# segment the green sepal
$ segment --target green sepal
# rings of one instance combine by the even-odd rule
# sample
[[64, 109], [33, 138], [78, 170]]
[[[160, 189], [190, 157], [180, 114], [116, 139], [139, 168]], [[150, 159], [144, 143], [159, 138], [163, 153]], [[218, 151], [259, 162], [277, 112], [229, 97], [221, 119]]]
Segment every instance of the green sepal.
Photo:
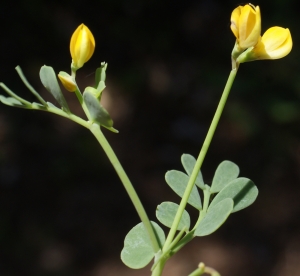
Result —
[[226, 220], [230, 214], [232, 212], [234, 203], [232, 199], [231, 198], [228, 198], [224, 199], [208, 210], [206, 214], [197, 227], [195, 231], [195, 236], [205, 236], [210, 234], [216, 231]]
[[[175, 193], [181, 197], [183, 196], [187, 186], [189, 180], [189, 176], [184, 173], [180, 171], [175, 170], [171, 170], [166, 173], [165, 178], [167, 183]], [[193, 188], [189, 197], [188, 202], [191, 205], [197, 209], [200, 210], [202, 209], [201, 199], [198, 191], [195, 185]]]
[[234, 207], [232, 211], [232, 212], [236, 212], [247, 207], [253, 203], [257, 197], [258, 195], [258, 190], [254, 183], [249, 179], [247, 178], [242, 178], [242, 177], [236, 179], [232, 181], [223, 188], [214, 198], [210, 205], [208, 210], [213, 207], [221, 201], [226, 198], [230, 198], [233, 199], [234, 203]]
[[[151, 241], [149, 237], [148, 233], [142, 222], [141, 222], [130, 230], [126, 236], [124, 242], [124, 246], [121, 252], [121, 259], [125, 265], [131, 268], [135, 269], [139, 269], [145, 267], [154, 257], [157, 252], [154, 252]], [[161, 247], [165, 241], [165, 235], [163, 231], [159, 225], [155, 222], [151, 221], [152, 226], [158, 239]]]
[[[171, 202], [164, 202], [157, 206], [156, 212], [156, 216], [159, 221], [164, 225], [170, 228], [171, 228], [172, 225], [179, 206], [178, 204]], [[187, 211], [185, 209], [177, 228], [179, 231], [185, 228], [188, 230], [190, 227], [190, 217]]]
[[44, 86], [53, 96], [60, 105], [65, 112], [70, 113], [70, 110], [61, 90], [55, 73], [52, 67], [43, 65], [40, 70], [40, 77], [41, 81]]
[[[181, 157], [181, 161], [184, 168], [188, 175], [191, 176], [193, 170], [196, 163], [196, 159], [191, 155], [189, 154], [183, 154]], [[203, 179], [201, 171], [199, 171], [196, 179], [195, 183], [199, 188], [204, 189], [205, 189], [205, 185]]]
[[99, 68], [96, 69], [95, 78], [95, 86], [94, 86], [98, 91], [99, 83], [101, 82], [105, 83], [106, 79], [106, 72], [107, 66], [108, 64], [104, 62], [102, 62]]
[[210, 191], [212, 193], [216, 193], [220, 191], [233, 180], [237, 178], [239, 174], [239, 167], [234, 163], [230, 161], [224, 160], [226, 161], [221, 162], [215, 172], [212, 183]]
[[90, 92], [86, 90], [85, 90], [83, 94], [83, 99], [90, 113], [92, 121], [112, 131], [113, 132], [118, 132], [117, 130], [113, 128], [113, 121], [110, 116], [108, 112], [106, 110], [100, 103], [98, 99]]

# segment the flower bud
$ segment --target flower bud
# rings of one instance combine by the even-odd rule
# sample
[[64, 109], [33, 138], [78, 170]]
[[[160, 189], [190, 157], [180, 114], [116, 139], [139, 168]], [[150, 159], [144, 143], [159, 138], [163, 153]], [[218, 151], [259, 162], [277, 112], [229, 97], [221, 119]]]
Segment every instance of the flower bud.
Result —
[[75, 31], [72, 36], [71, 38], [70, 45], [70, 50], [73, 62], [72, 63], [72, 67], [76, 70], [82, 67], [84, 63], [85, 63], [90, 59], [93, 54], [95, 47], [95, 41], [93, 35], [89, 29], [83, 24], [81, 24]]
[[267, 30], [259, 40], [256, 46], [246, 51], [237, 58], [237, 62], [241, 63], [256, 60], [271, 59], [278, 59], [284, 57], [289, 54], [292, 48], [292, 38], [289, 30], [281, 27], [272, 27]]
[[237, 39], [237, 43], [241, 52], [248, 48], [256, 45], [260, 36], [261, 30], [261, 19], [260, 10], [259, 6], [254, 7], [251, 3], [244, 6], [240, 6], [233, 10], [231, 17], [231, 24], [230, 28]]
[[61, 72], [63, 71], [59, 72], [58, 77], [60, 80], [65, 89], [70, 92], [75, 92], [77, 86], [74, 80], [70, 75], [65, 72]]

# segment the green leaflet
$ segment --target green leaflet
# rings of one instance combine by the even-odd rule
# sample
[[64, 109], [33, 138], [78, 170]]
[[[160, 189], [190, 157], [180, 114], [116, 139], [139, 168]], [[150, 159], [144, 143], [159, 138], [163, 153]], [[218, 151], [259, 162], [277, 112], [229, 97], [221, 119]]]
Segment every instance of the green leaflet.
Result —
[[[178, 204], [171, 202], [164, 202], [157, 206], [156, 215], [157, 219], [164, 225], [170, 228], [171, 228], [173, 222], [179, 206]], [[184, 228], [189, 229], [190, 227], [190, 217], [187, 211], [185, 209], [184, 212], [177, 228], [177, 230], [181, 230]]]
[[[150, 239], [146, 230], [142, 222], [141, 222], [130, 230], [126, 236], [124, 242], [124, 246], [121, 252], [121, 258], [124, 264], [131, 268], [136, 269], [142, 268], [146, 266], [153, 258], [157, 252], [154, 252]], [[150, 221], [155, 231], [161, 246], [165, 243], [165, 235], [163, 231], [160, 226], [156, 222]]]
[[208, 210], [217, 204], [221, 201], [226, 198], [230, 198], [233, 199], [234, 203], [234, 207], [232, 211], [232, 212], [236, 212], [247, 207], [253, 203], [258, 195], [258, 190], [254, 183], [249, 179], [247, 178], [237, 178], [225, 186], [215, 197], [211, 203]]
[[[167, 183], [172, 189], [175, 193], [181, 197], [183, 196], [189, 180], [189, 176], [185, 174], [182, 172], [175, 170], [171, 170], [166, 173], [165, 178]], [[200, 210], [202, 209], [201, 199], [199, 195], [199, 193], [196, 187], [197, 186], [194, 186], [191, 192], [189, 199], [188, 198], [188, 203], [197, 209]]]
[[[181, 158], [181, 161], [184, 168], [189, 176], [191, 175], [193, 170], [196, 163], [196, 160], [192, 155], [188, 154], [183, 154]], [[203, 179], [201, 171], [199, 171], [196, 179], [195, 183], [199, 188], [203, 189], [205, 188]]]
[[40, 77], [41, 81], [44, 86], [53, 96], [63, 109], [65, 111], [70, 114], [70, 110], [66, 101], [62, 93], [59, 85], [57, 79], [56, 75], [52, 67], [43, 65], [40, 70]]
[[226, 198], [218, 203], [214, 206], [213, 207], [208, 209], [208, 211], [202, 220], [197, 227], [194, 235], [197, 236], [205, 236], [210, 234], [216, 231], [226, 220], [232, 211], [233, 207], [233, 200], [229, 198]]
[[216, 193], [223, 189], [229, 182], [237, 178], [239, 174], [239, 167], [234, 163], [230, 161], [224, 160], [226, 161], [221, 162], [215, 172], [210, 191], [212, 192], [210, 193]]

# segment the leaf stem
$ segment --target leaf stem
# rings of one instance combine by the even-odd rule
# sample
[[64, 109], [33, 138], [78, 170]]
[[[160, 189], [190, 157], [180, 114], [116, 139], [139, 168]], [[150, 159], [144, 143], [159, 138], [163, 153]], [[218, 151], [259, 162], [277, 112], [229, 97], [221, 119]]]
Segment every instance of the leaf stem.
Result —
[[160, 246], [156, 235], [151, 224], [149, 219], [141, 202], [134, 188], [122, 166], [119, 161], [113, 150], [100, 129], [99, 125], [95, 124], [91, 124], [90, 130], [93, 134], [102, 147], [109, 159], [115, 169], [127, 192], [137, 212], [147, 231], [151, 241], [154, 252], [158, 252], [160, 250]]
[[1, 81], [0, 86], [7, 94], [8, 94], [12, 97], [14, 98], [23, 104], [28, 107], [29, 106], [31, 106], [31, 103], [22, 98], [17, 95], [11, 90], [3, 83]]
[[203, 189], [204, 197], [203, 204], [203, 208], [200, 212], [199, 218], [198, 219], [193, 229], [191, 230], [195, 230], [201, 221], [204, 217], [206, 215], [209, 204], [209, 201], [211, 194], [209, 189], [211, 188], [207, 185], [205, 185], [206, 189], [204, 191]]
[[168, 248], [174, 238], [176, 231], [191, 192], [195, 182], [196, 178], [201, 167], [209, 147], [219, 121], [230, 91], [237, 72], [237, 68], [232, 69], [229, 76], [223, 92], [219, 103], [211, 124], [203, 144], [195, 165], [193, 171], [191, 175], [184, 194], [181, 201], [177, 212], [165, 243], [163, 248], [163, 252]]
[[25, 85], [34, 96], [45, 106], [47, 106], [47, 104], [46, 102], [40, 95], [32, 86], [27, 80], [20, 66], [17, 66], [15, 69], [23, 82]]

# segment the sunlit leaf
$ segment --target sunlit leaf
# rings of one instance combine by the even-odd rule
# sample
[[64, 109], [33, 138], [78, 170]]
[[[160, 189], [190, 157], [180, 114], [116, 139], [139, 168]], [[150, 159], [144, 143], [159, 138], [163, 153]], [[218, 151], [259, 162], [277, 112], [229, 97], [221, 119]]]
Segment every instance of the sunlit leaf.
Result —
[[223, 189], [225, 186], [233, 180], [237, 178], [239, 174], [239, 167], [234, 163], [230, 161], [224, 160], [226, 161], [221, 162], [216, 170], [212, 183], [210, 191], [212, 192], [210, 193], [216, 193]]
[[[141, 222], [130, 230], [126, 236], [124, 242], [124, 246], [121, 252], [121, 258], [124, 264], [131, 268], [136, 269], [142, 268], [146, 266], [153, 258], [156, 252], [154, 252], [148, 233], [142, 222]], [[151, 221], [151, 223], [155, 231], [161, 246], [165, 243], [165, 235], [163, 231], [160, 226], [156, 223]]]
[[207, 213], [197, 227], [195, 232], [195, 236], [205, 236], [210, 234], [216, 231], [226, 220], [232, 211], [233, 207], [233, 200], [229, 198], [226, 198], [208, 210]]
[[[173, 222], [179, 206], [178, 204], [171, 202], [164, 202], [157, 206], [156, 215], [157, 219], [164, 225], [170, 228], [171, 228]], [[182, 217], [177, 228], [177, 230], [182, 230], [183, 228], [187, 228], [187, 231], [190, 227], [190, 217], [187, 211], [185, 209], [182, 216]]]
[[211, 203], [208, 209], [212, 208], [221, 201], [226, 198], [230, 198], [233, 199], [234, 203], [234, 207], [232, 211], [233, 212], [234, 212], [238, 211], [247, 207], [253, 203], [257, 197], [258, 193], [258, 190], [254, 183], [249, 179], [247, 178], [238, 178], [232, 181], [217, 194]]
[[[182, 172], [175, 170], [171, 170], [166, 173], [165, 178], [167, 183], [172, 189], [175, 193], [181, 197], [183, 196], [187, 186], [189, 180], [189, 176], [188, 176]], [[201, 199], [199, 195], [199, 193], [196, 187], [197, 186], [194, 186], [189, 197], [188, 202], [188, 203], [194, 207], [199, 210], [202, 208]]]
[[[183, 154], [181, 158], [181, 161], [184, 168], [189, 176], [191, 175], [193, 170], [196, 163], [196, 160], [192, 155], [188, 154]], [[205, 188], [203, 179], [201, 171], [199, 171], [196, 179], [195, 184], [199, 187], [203, 189]]]

